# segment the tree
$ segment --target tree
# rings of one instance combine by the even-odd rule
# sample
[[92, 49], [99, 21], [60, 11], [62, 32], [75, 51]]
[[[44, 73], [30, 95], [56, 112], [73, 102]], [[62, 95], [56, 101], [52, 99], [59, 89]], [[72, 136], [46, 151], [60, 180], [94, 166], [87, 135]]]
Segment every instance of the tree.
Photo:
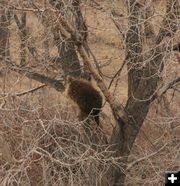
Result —
[[[6, 50], [7, 52], [8, 38], [8, 28], [7, 28], [9, 23], [8, 18], [8, 12], [5, 11], [5, 8], [3, 8], [2, 10], [1, 8], [0, 15], [0, 42], [1, 40], [0, 54], [3, 58], [4, 57], [7, 55]], [[3, 1], [2, 4], [4, 3]]]
[[[70, 74], [74, 76], [81, 76], [81, 72], [78, 54], [82, 59], [85, 74], [87, 67], [111, 108], [116, 121], [116, 125], [113, 131], [111, 139], [109, 143], [114, 158], [119, 158], [117, 164], [124, 164], [121, 167], [112, 165], [103, 177], [102, 181], [103, 185], [117, 185], [121, 186], [125, 185], [125, 175], [124, 171], [128, 166], [128, 158], [134, 143], [147, 115], [153, 101], [167, 92], [167, 90], [179, 83], [180, 77], [177, 77], [161, 87], [159, 85], [162, 79], [161, 75], [166, 61], [163, 57], [173, 52], [173, 48], [177, 48], [177, 43], [173, 44], [173, 38], [177, 32], [180, 18], [180, 8], [178, 0], [171, 0], [166, 2], [166, 12], [161, 23], [161, 27], [156, 34], [152, 25], [151, 19], [154, 15], [153, 8], [153, 2], [146, 3], [140, 2], [134, 0], [126, 1], [128, 29], [125, 35], [120, 24], [115, 16], [123, 17], [125, 15], [117, 15], [112, 11], [112, 20], [118, 30], [122, 35], [125, 46], [125, 59], [123, 64], [112, 80], [112, 83], [126, 63], [128, 74], [128, 99], [124, 108], [110, 92], [101, 75], [94, 67], [91, 60], [91, 56], [96, 63], [96, 67], [98, 67], [97, 61], [91, 51], [87, 44], [87, 29], [83, 19], [80, 7], [80, 1], [76, 0], [71, 2], [70, 6], [67, 6], [66, 1], [63, 2], [50, 0], [48, 4], [38, 4], [33, 1], [25, 6], [20, 7], [15, 5], [8, 7], [15, 19], [17, 25], [20, 32], [21, 48], [22, 53], [20, 66], [9, 59], [2, 59], [3, 63], [12, 70], [54, 88], [58, 91], [63, 91], [64, 87], [63, 83], [57, 79], [43, 74], [32, 68], [27, 65], [25, 47], [29, 52], [35, 61], [43, 61], [43, 57], [39, 57], [37, 49], [32, 43], [28, 37], [28, 33], [25, 20], [26, 16], [25, 12], [36, 15], [38, 17], [42, 16], [42, 24], [44, 28], [48, 27], [52, 35], [58, 50], [57, 65], [58, 71], [61, 67], [65, 75]], [[107, 11], [97, 2], [93, 1], [94, 5], [102, 11]], [[47, 39], [44, 50], [48, 53], [48, 40]], [[23, 14], [20, 22], [16, 12]], [[47, 55], [45, 60], [53, 59]], [[5, 35], [9, 31], [6, 27]], [[7, 38], [3, 34], [3, 39]], [[69, 19], [72, 15], [73, 19]], [[2, 17], [5, 16], [3, 12]]]
[[[172, 51], [168, 48], [172, 46], [166, 46], [168, 44], [164, 40], [166, 36], [170, 36], [169, 41], [173, 37], [178, 28], [177, 22], [179, 19], [179, 8], [178, 1], [171, 1], [167, 2], [166, 9], [166, 14], [162, 23], [161, 28], [156, 36], [154, 32], [151, 24], [148, 19], [152, 16], [151, 9], [151, 4], [146, 6], [135, 1], [129, 1], [128, 6], [129, 14], [129, 18], [128, 22], [129, 26], [129, 29], [126, 36], [126, 62], [128, 69], [128, 100], [125, 107], [125, 111], [129, 118], [127, 122], [124, 115], [120, 118], [125, 122], [119, 120], [112, 139], [112, 143], [117, 143], [117, 146], [114, 147], [118, 156], [126, 157], [124, 161], [125, 169], [128, 156], [135, 140], [150, 108], [150, 104], [153, 102], [156, 97], [157, 93], [157, 89], [158, 83], [161, 77], [161, 73], [163, 70], [164, 63], [163, 59], [164, 55], [163, 50], [167, 47], [166, 52], [170, 52]], [[114, 171], [113, 185], [124, 185], [124, 180], [125, 174], [121, 174], [121, 170], [120, 169]], [[141, 27], [141, 20], [143, 20], [142, 13], [148, 15], [145, 17], [144, 32], [145, 38], [143, 38], [143, 33]], [[147, 41], [149, 51], [144, 54], [143, 51], [143, 39], [146, 39]], [[144, 64], [142, 63], [146, 60], [148, 61]]]

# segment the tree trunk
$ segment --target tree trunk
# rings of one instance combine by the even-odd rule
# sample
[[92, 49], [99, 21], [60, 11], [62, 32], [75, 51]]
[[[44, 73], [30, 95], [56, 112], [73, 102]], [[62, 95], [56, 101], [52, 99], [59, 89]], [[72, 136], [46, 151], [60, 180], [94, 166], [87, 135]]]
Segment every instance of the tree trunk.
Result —
[[6, 12], [5, 13], [5, 9], [1, 9], [0, 12], [0, 44], [1, 42], [0, 47], [0, 55], [4, 58], [6, 56], [7, 50], [6, 51], [8, 40], [8, 26], [9, 24]]
[[[128, 69], [128, 100], [125, 107], [125, 111], [128, 115], [129, 119], [127, 123], [121, 122], [127, 119], [120, 118], [122, 119], [118, 121], [118, 124], [115, 128], [112, 135], [111, 144], [114, 144], [113, 149], [115, 152], [114, 156], [122, 158], [120, 162], [122, 164], [121, 168], [117, 167], [118, 168], [111, 167], [108, 173], [107, 172], [108, 181], [111, 180], [109, 185], [120, 186], [124, 186], [126, 176], [125, 172], [126, 170], [128, 157], [130, 154], [133, 144], [147, 115], [152, 101], [155, 94], [160, 76], [160, 73], [163, 69], [163, 61], [162, 63], [163, 55], [163, 47], [156, 47], [162, 40], [168, 34], [164, 32], [164, 29], [160, 29], [159, 33], [156, 38], [152, 30], [150, 23], [146, 23], [144, 32], [147, 37], [150, 50], [148, 56], [143, 56], [142, 51], [143, 41], [140, 21], [142, 17], [141, 12], [142, 12], [141, 8], [142, 6], [133, 0], [129, 0], [129, 30], [126, 36], [126, 58]], [[168, 31], [171, 32], [171, 36], [177, 29], [177, 25], [171, 23], [171, 19], [175, 20], [177, 15], [179, 16], [179, 12], [177, 6], [177, 0], [172, 0], [167, 4], [166, 11], [169, 18], [165, 17], [163, 22], [162, 28], [167, 28], [168, 26]], [[151, 57], [149, 62], [142, 66], [143, 59], [149, 56]], [[151, 13], [147, 11], [150, 17]]]

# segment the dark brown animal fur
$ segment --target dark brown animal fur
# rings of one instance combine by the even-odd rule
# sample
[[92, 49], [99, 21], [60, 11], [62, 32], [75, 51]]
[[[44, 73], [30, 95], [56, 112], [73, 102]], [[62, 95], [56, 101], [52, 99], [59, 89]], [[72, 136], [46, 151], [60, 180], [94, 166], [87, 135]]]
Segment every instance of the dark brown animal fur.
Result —
[[80, 119], [83, 119], [88, 116], [93, 116], [93, 117], [98, 125], [99, 125], [99, 113], [102, 106], [102, 97], [100, 93], [94, 88], [90, 82], [81, 79], [77, 79], [72, 77], [68, 77], [68, 80], [67, 95], [79, 106], [80, 110]]

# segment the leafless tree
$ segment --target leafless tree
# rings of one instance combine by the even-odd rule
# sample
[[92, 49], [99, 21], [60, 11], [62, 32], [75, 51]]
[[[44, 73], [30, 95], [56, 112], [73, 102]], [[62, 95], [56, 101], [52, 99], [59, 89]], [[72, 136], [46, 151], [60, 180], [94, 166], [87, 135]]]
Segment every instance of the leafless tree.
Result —
[[[88, 30], [82, 14], [79, 0], [63, 1], [52, 0], [40, 2], [31, 0], [23, 3], [14, 2], [8, 4], [6, 1], [0, 4], [2, 8], [0, 11], [0, 40], [3, 44], [0, 47], [1, 63], [13, 71], [42, 83], [53, 88], [60, 92], [64, 91], [64, 84], [58, 79], [59, 73], [63, 77], [69, 74], [78, 77], [82, 76], [88, 79], [90, 73], [96, 82], [106, 100], [110, 106], [113, 115], [115, 119], [115, 125], [108, 146], [103, 146], [97, 136], [103, 135], [102, 131], [98, 129], [94, 138], [95, 129], [91, 129], [88, 135], [88, 139], [83, 138], [79, 140], [83, 148], [83, 144], [89, 144], [88, 140], [94, 140], [93, 143], [102, 146], [103, 152], [108, 152], [108, 156], [102, 160], [102, 165], [108, 165], [104, 162], [110, 162], [109, 166], [103, 173], [100, 180], [91, 179], [93, 185], [114, 185], [125, 186], [126, 173], [131, 167], [144, 159], [140, 159], [131, 164], [128, 164], [128, 159], [131, 153], [133, 146], [153, 102], [157, 99], [162, 96], [170, 89], [176, 89], [175, 91], [179, 92], [177, 86], [180, 82], [180, 78], [178, 75], [173, 79], [163, 84], [162, 74], [169, 57], [173, 52], [179, 46], [179, 42], [176, 38], [179, 32], [180, 18], [180, 5], [178, 0], [172, 0], [166, 1], [165, 13], [162, 19], [160, 28], [155, 32], [152, 21], [156, 15], [153, 8], [155, 2], [151, 1], [143, 1], [131, 0], [125, 1], [125, 8], [128, 10], [123, 14], [119, 14], [113, 10], [110, 12], [111, 20], [120, 34], [118, 39], [122, 38], [125, 49], [125, 58], [122, 66], [119, 62], [119, 69], [111, 80], [110, 85], [119, 77], [122, 70], [125, 65], [127, 66], [128, 80], [128, 98], [125, 106], [117, 99], [110, 92], [105, 82], [103, 75], [99, 73], [101, 71], [97, 60], [88, 45]], [[43, 57], [38, 49], [33, 43], [31, 35], [27, 25], [28, 16], [34, 16], [40, 20], [45, 33], [49, 35], [43, 43], [43, 51], [46, 55]], [[11, 56], [6, 54], [8, 41], [9, 25], [16, 22], [20, 39], [20, 62], [15, 62]], [[44, 147], [35, 153], [40, 155], [44, 155], [46, 160], [49, 156], [58, 165], [62, 165], [63, 151], [57, 156], [59, 160], [55, 159], [52, 149]], [[98, 10], [104, 12], [108, 11], [97, 1], [85, 2]], [[57, 70], [58, 74], [50, 75], [46, 72], [38, 70], [38, 66], [43, 64], [48, 71], [51, 67]], [[51, 37], [58, 52], [52, 57], [49, 51], [49, 44]], [[54, 139], [53, 144], [57, 149], [65, 145], [71, 145], [72, 141], [68, 138], [66, 142], [60, 145], [60, 141]], [[42, 129], [52, 138], [51, 134], [57, 134], [53, 127], [46, 130], [41, 122]], [[97, 158], [106, 157], [103, 153], [95, 148], [91, 148], [90, 154], [97, 150]], [[74, 148], [78, 145], [74, 143], [73, 150], [70, 154], [81, 155], [81, 151], [77, 153]], [[57, 177], [56, 170], [62, 172], [63, 168], [60, 167], [50, 173]], [[43, 145], [48, 144], [50, 138], [43, 138]], [[36, 90], [36, 88], [22, 93], [16, 95], [23, 95]], [[74, 133], [79, 137], [82, 134], [73, 128]], [[34, 60], [34, 64], [31, 66], [28, 56]], [[59, 134], [63, 136], [62, 131], [55, 126]], [[122, 26], [122, 20], [126, 20], [127, 25]], [[77, 163], [74, 169], [79, 170], [80, 165]], [[88, 175], [94, 176], [95, 172], [91, 174], [88, 168]], [[150, 157], [160, 151], [158, 150], [150, 155]], [[115, 165], [111, 160], [111, 158], [115, 160]], [[65, 176], [69, 169], [61, 176]], [[104, 169], [97, 163], [101, 170]], [[86, 170], [83, 166], [82, 172]], [[94, 59], [95, 65], [93, 64], [92, 59]], [[80, 62], [79, 56], [83, 60]], [[72, 162], [76, 161], [72, 158]]]

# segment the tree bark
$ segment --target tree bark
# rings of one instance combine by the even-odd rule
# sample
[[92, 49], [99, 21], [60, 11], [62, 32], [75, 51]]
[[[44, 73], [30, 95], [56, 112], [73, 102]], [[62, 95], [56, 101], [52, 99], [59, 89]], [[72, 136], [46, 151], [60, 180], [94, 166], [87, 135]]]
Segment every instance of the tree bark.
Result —
[[9, 23], [5, 9], [1, 9], [0, 12], [0, 44], [1, 42], [0, 47], [0, 54], [3, 58], [4, 56], [5, 58], [7, 51], [6, 48], [7, 50], [8, 36], [9, 32], [8, 31], [8, 27]]
[[[160, 77], [160, 73], [163, 69], [163, 54], [162, 47], [148, 46], [152, 48], [150, 52], [151, 56], [151, 61], [144, 66], [142, 66], [143, 59], [142, 52], [142, 35], [139, 22], [140, 17], [141, 7], [136, 1], [132, 0], [129, 3], [129, 30], [126, 37], [126, 58], [128, 69], [128, 100], [125, 107], [125, 111], [128, 115], [129, 119], [126, 123], [122, 122], [123, 116], [119, 121], [113, 132], [111, 143], [114, 144], [113, 149], [115, 152], [114, 157], [122, 157], [121, 163], [122, 167], [121, 168], [117, 167], [118, 168], [111, 167], [108, 173], [111, 179], [110, 184], [117, 186], [123, 186], [125, 183], [125, 179], [126, 177], [125, 172], [127, 167], [127, 163], [128, 157], [130, 153], [135, 140], [146, 117], [148, 113], [150, 106], [157, 89], [158, 82]], [[165, 21], [163, 21], [163, 28], [167, 27], [168, 23], [172, 18], [175, 19], [175, 16], [179, 15], [176, 5], [177, 1], [171, 0], [170, 4], [167, 4], [167, 15], [170, 17], [165, 17]], [[155, 43], [154, 40], [155, 35], [151, 31], [151, 38], [149, 38], [153, 41], [148, 44], [159, 44], [167, 34], [164, 33], [164, 29], [160, 29], [159, 33], [155, 39]], [[177, 29], [177, 25], [171, 23], [169, 30], [171, 30], [171, 37]], [[150, 30], [145, 28], [145, 35], [149, 36]], [[171, 13], [169, 7], [171, 7]]]

